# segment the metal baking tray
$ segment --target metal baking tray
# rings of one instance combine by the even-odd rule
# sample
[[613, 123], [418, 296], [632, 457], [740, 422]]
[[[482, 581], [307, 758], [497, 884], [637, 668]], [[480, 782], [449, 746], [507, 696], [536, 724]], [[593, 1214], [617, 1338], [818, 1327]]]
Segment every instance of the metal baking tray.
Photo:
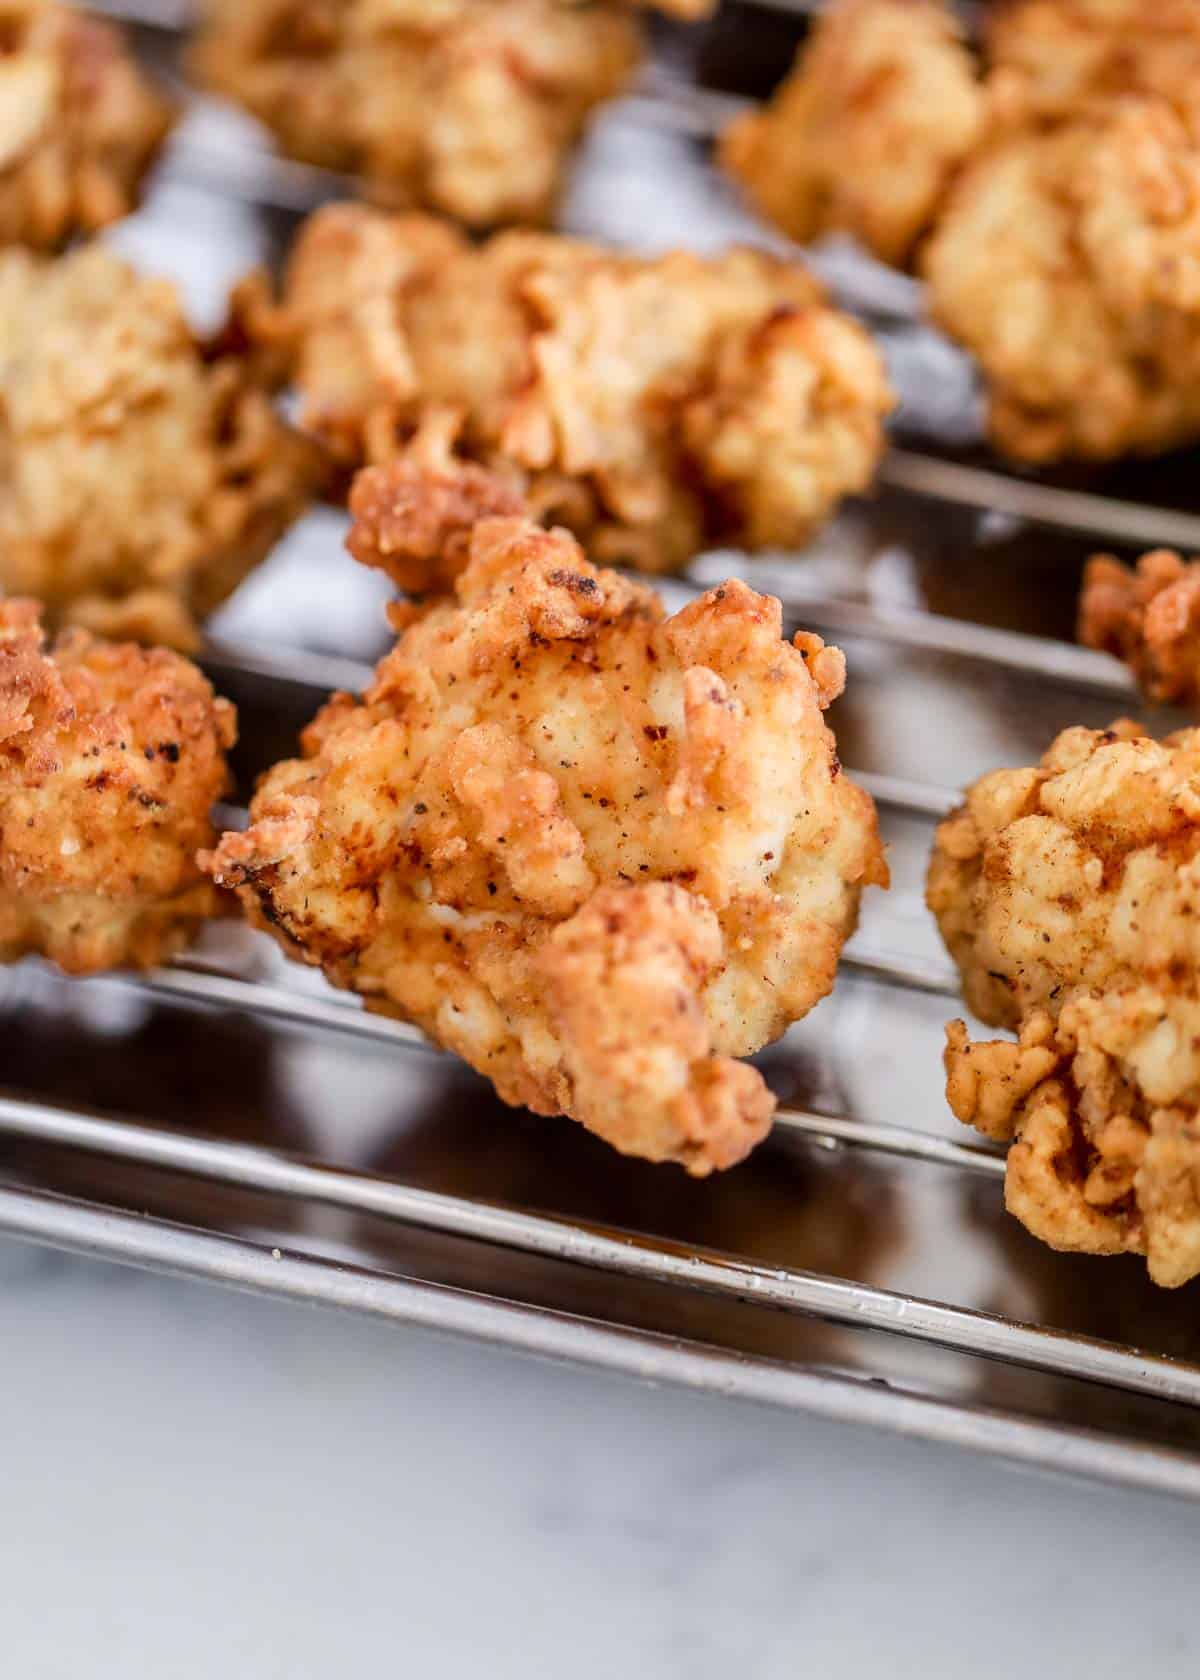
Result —
[[[1031, 761], [1061, 726], [1105, 723], [1138, 703], [1119, 666], [1069, 644], [1080, 563], [1095, 546], [1130, 554], [1164, 541], [1200, 552], [1195, 453], [1098, 472], [1022, 476], [986, 453], [970, 364], [920, 322], [918, 288], [835, 241], [809, 254], [841, 302], [866, 317], [883, 341], [904, 400], [876, 496], [850, 505], [802, 556], [707, 555], [669, 595], [734, 572], [781, 595], [791, 618], [837, 638], [849, 653], [850, 685], [833, 718], [842, 756], [878, 798], [896, 885], [870, 898], [834, 995], [760, 1059], [783, 1103], [774, 1135], [743, 1168], [706, 1182], [617, 1156], [574, 1124], [507, 1110], [472, 1072], [283, 959], [266, 939], [232, 923], [212, 928], [186, 957], [158, 972], [70, 981], [32, 960], [0, 972], [0, 1230], [50, 1246], [431, 1327], [655, 1380], [856, 1420], [1070, 1472], [1200, 1497], [1200, 1285], [1169, 1294], [1151, 1287], [1138, 1260], [1055, 1256], [1002, 1211], [1002, 1161], [951, 1120], [942, 1093], [942, 1024], [957, 1008], [954, 981], [920, 897], [932, 822], [983, 768]], [[711, 170], [705, 142], [730, 108], [783, 72], [806, 7], [728, 8], [702, 28], [656, 27], [654, 58], [634, 94], [598, 117], [574, 174], [562, 225], [582, 234], [642, 248], [771, 239]], [[384, 645], [383, 584], [342, 553], [343, 515], [326, 507], [308, 517], [213, 622], [204, 663], [242, 713], [239, 799], [334, 686], [355, 686]], [[277, 262], [300, 213], [347, 184], [275, 158], [254, 123], [198, 98], [163, 162], [144, 209], [109, 236], [138, 262], [179, 279], [199, 320], [215, 321], [228, 284], [253, 262]], [[140, 49], [171, 74], [183, 16], [145, 1], [135, 33]]]

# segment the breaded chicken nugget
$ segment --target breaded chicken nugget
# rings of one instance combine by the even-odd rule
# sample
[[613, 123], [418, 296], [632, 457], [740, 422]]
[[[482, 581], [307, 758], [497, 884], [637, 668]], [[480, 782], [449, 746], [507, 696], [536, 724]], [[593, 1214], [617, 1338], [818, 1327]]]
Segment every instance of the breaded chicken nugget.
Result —
[[1168, 0], [1149, 9], [1138, 0], [1018, 0], [992, 8], [986, 26], [988, 73], [979, 81], [947, 8], [938, 0], [839, 0], [819, 19], [794, 71], [767, 110], [741, 119], [724, 139], [724, 159], [765, 213], [798, 239], [843, 227], [894, 264], [917, 260], [935, 321], [976, 356], [987, 387], [990, 431], [998, 448], [1016, 459], [1040, 464], [1064, 457], [1100, 459], [1168, 449], [1200, 435], [1200, 11], [1194, 0]]
[[76, 974], [123, 965], [150, 966], [181, 946], [200, 922], [218, 910], [218, 893], [196, 864], [196, 851], [214, 840], [209, 811], [229, 786], [225, 755], [236, 737], [235, 714], [191, 663], [170, 651], [104, 643], [79, 630], [68, 632], [47, 652], [35, 601], [0, 600], [0, 961], [38, 951]]
[[1006, 0], [988, 8], [985, 27], [990, 70], [987, 81], [989, 119], [1012, 127], [1058, 122], [1096, 100], [1137, 93], [1169, 99], [1183, 115], [1195, 111], [1200, 95], [1200, 6], [1193, 0], [1096, 0]]
[[893, 400], [878, 353], [861, 326], [825, 304], [817, 283], [802, 267], [744, 248], [710, 259], [680, 251], [654, 260], [614, 254], [560, 236], [510, 233], [473, 248], [447, 224], [425, 217], [395, 217], [344, 204], [311, 217], [293, 252], [281, 307], [247, 299], [248, 330], [294, 357], [304, 423], [347, 465], [388, 458], [417, 431], [507, 474], [540, 514], [563, 521], [600, 556], [658, 570], [677, 568], [709, 542], [728, 540], [754, 547], [797, 544], [827, 517], [843, 495], [866, 488], [882, 449], [882, 421]]
[[[264, 121], [287, 152], [306, 161], [364, 177], [371, 196], [399, 208], [427, 206], [479, 229], [512, 222], [542, 223], [552, 214], [571, 152], [593, 107], [619, 92], [641, 55], [641, 40], [634, 7], [618, 0], [584, 5], [565, 0], [321, 0], [212, 0], [192, 59], [201, 78]], [[694, 16], [703, 5], [673, 8]]]
[[128, 213], [136, 204], [140, 185], [172, 123], [173, 106], [148, 82], [111, 24], [81, 14], [55, 0], [0, 0], [0, 243], [19, 243], [42, 249], [57, 247], [72, 233], [94, 231]]
[[1000, 448], [1022, 461], [1045, 462], [1065, 456], [1099, 459], [1166, 449], [1200, 434], [1200, 146], [1170, 102], [1131, 95], [1095, 101], [1061, 125], [1020, 130], [985, 147], [954, 185], [922, 261], [935, 320], [976, 355], [988, 386], [990, 431]]
[[232, 355], [209, 358], [188, 327], [175, 288], [165, 280], [144, 278], [101, 247], [89, 247], [48, 262], [16, 250], [0, 255], [0, 588], [41, 598], [51, 624], [79, 623], [101, 633], [187, 648], [196, 642], [198, 620], [225, 598], [300, 512], [316, 482], [318, 459], [312, 443], [288, 431], [244, 360]]
[[[739, 1161], [768, 1130], [774, 1102], [757, 1071], [737, 1061], [782, 1032], [829, 991], [865, 885], [887, 881], [872, 800], [842, 775], [822, 710], [843, 686], [843, 657], [811, 635], [782, 642], [780, 604], [735, 581], [710, 591], [669, 620], [651, 590], [588, 563], [571, 536], [510, 515], [475, 524], [453, 598], [394, 609], [399, 638], [361, 701], [336, 695], [304, 735], [302, 758], [275, 766], [259, 784], [247, 833], [227, 833], [205, 864], [287, 948], [378, 1009], [410, 1020], [489, 1077], [506, 1102], [573, 1117], [627, 1154], [679, 1162], [697, 1176]], [[410, 473], [390, 506], [387, 545], [424, 551], [432, 523], [456, 535], [441, 489], [431, 523]], [[385, 540], [360, 524], [359, 547]], [[412, 509], [412, 535], [400, 528], [402, 508]]]
[[1056, 1249], [1145, 1254], [1152, 1279], [1170, 1288], [1200, 1272], [1200, 731], [1188, 730], [1157, 742], [1125, 722], [1105, 732], [1070, 729], [1057, 738], [1037, 768], [995, 771], [970, 788], [964, 805], [938, 828], [928, 881], [927, 899], [963, 978], [965, 1000], [980, 1020], [1017, 1030], [1018, 1041], [972, 1042], [961, 1020], [947, 1028], [947, 1098], [958, 1117], [994, 1138], [1009, 1139], [1006, 1204], [1029, 1230]]
[[1108, 555], [1095, 555], [1087, 565], [1080, 601], [1079, 638], [1084, 644], [1109, 653], [1126, 663], [1149, 700], [1156, 703], [1195, 703], [1200, 700], [1200, 559], [1187, 563], [1171, 550], [1156, 550], [1142, 556], [1133, 570]]
[[720, 159], [763, 214], [800, 242], [834, 230], [849, 231], [887, 263], [904, 265], [931, 224], [950, 178], [979, 140], [985, 102], [960, 27], [944, 0], [836, 0], [820, 15], [793, 68], [766, 108], [739, 117], [721, 138]]

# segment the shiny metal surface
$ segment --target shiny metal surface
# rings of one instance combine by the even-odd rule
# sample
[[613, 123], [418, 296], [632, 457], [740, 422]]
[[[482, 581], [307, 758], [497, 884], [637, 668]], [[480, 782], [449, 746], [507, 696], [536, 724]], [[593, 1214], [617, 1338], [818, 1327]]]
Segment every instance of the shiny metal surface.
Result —
[[1008, 473], [932, 458], [903, 449], [893, 449], [881, 468], [881, 483], [933, 500], [1016, 517], [1053, 528], [1081, 534], [1108, 543], [1200, 549], [1200, 516], [1188, 512], [1157, 508], [1108, 496], [1033, 483]]
[[[835, 995], [760, 1059], [782, 1102], [773, 1140], [739, 1171], [702, 1183], [614, 1155], [575, 1126], [507, 1111], [484, 1083], [401, 1024], [372, 1014], [237, 925], [214, 927], [184, 960], [157, 973], [72, 983], [31, 962], [0, 973], [0, 1229], [88, 1253], [444, 1329], [639, 1375], [863, 1421], [1085, 1474], [1200, 1496], [1200, 1291], [1155, 1292], [1137, 1261], [1054, 1256], [1003, 1214], [1000, 1156], [973, 1144], [945, 1111], [939, 1054], [955, 984], [920, 898], [931, 825], [981, 769], [1029, 760], [1067, 723], [1103, 723], [1135, 702], [1122, 670], [1069, 642], [1084, 535], [1121, 549], [1175, 536], [1195, 546], [1195, 455], [1036, 482], [991, 459], [981, 445], [973, 385], [959, 358], [920, 325], [912, 286], [843, 249], [817, 253], [823, 273], [883, 329], [905, 401], [877, 497], [848, 509], [803, 557], [708, 556], [666, 591], [674, 598], [733, 570], [780, 595], [791, 618], [845, 639], [852, 676], [833, 718], [843, 759], [879, 800], [896, 886], [870, 899]], [[334, 687], [358, 687], [387, 639], [381, 607], [387, 587], [341, 553], [342, 515], [326, 508], [307, 519], [216, 619], [204, 659], [240, 710], [239, 799]], [[205, 102], [188, 121], [143, 212], [112, 235], [137, 261], [180, 278], [200, 315], [215, 318], [225, 286], [251, 262], [279, 260], [299, 208], [339, 186], [277, 160], [244, 121]], [[766, 239], [714, 178], [687, 125], [653, 120], [653, 105], [713, 36], [664, 31], [664, 57], [635, 98], [595, 124], [564, 211], [572, 230], [627, 243], [713, 245], [733, 236]], [[738, 63], [723, 60], [717, 93], [740, 94]], [[171, 57], [170, 28], [150, 31], [147, 52]]]
[[630, 1331], [469, 1295], [462, 1291], [363, 1272], [275, 1249], [268, 1253], [246, 1243], [100, 1210], [61, 1198], [39, 1195], [12, 1196], [0, 1187], [0, 1224], [12, 1233], [79, 1253], [311, 1304], [319, 1304], [494, 1343], [553, 1360], [569, 1360], [653, 1383], [663, 1381], [716, 1395], [793, 1408], [996, 1455], [1033, 1466], [1189, 1498], [1200, 1498], [1200, 1468], [1192, 1457], [1166, 1449], [1142, 1448], [1136, 1455], [1095, 1435], [943, 1404], [937, 1400], [815, 1370], [788, 1368]]
[[555, 1260], [814, 1317], [836, 1324], [851, 1324], [1062, 1375], [1074, 1376], [1162, 1399], [1200, 1404], [1200, 1368], [925, 1300], [899, 1295], [858, 1282], [765, 1267], [732, 1257], [595, 1226], [590, 1227], [357, 1174], [352, 1175], [251, 1145], [223, 1143], [0, 1098], [0, 1127], [19, 1134], [283, 1196], [358, 1211]]

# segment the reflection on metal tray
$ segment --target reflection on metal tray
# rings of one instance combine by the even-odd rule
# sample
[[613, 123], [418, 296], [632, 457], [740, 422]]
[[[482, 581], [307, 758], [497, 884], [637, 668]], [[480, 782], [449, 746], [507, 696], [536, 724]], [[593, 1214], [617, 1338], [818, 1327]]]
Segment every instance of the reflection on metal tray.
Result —
[[[1200, 1496], [1200, 1292], [1156, 1292], [1137, 1261], [1057, 1257], [1002, 1213], [999, 1158], [971, 1144], [945, 1111], [939, 1049], [953, 984], [920, 896], [931, 823], [963, 782], [987, 767], [1031, 760], [1060, 726], [1106, 721], [1135, 702], [1121, 670], [1068, 643], [1080, 563], [1096, 540], [1124, 549], [1169, 539], [1200, 549], [1200, 522], [1187, 509], [1194, 457], [1036, 483], [987, 458], [977, 438], [974, 385], [962, 358], [920, 324], [917, 289], [836, 245], [818, 255], [829, 283], [882, 332], [907, 401], [877, 497], [849, 508], [803, 557], [707, 556], [673, 592], [735, 570], [783, 596], [794, 619], [836, 634], [849, 651], [853, 681], [834, 718], [842, 754], [878, 796], [896, 880], [891, 895], [871, 901], [835, 994], [761, 1060], [784, 1105], [774, 1137], [743, 1169], [703, 1183], [615, 1155], [574, 1125], [507, 1111], [475, 1075], [282, 960], [268, 941], [231, 924], [210, 930], [197, 950], [162, 973], [69, 982], [32, 963], [0, 972], [0, 1230], [91, 1253], [498, 1340], [544, 1354], [879, 1424], [1056, 1467]], [[241, 710], [240, 798], [259, 769], [287, 750], [328, 687], [354, 684], [385, 642], [382, 582], [342, 554], [343, 516], [327, 508], [306, 519], [214, 622], [206, 663]], [[714, 109], [682, 75], [745, 36], [716, 25], [698, 35], [663, 30], [660, 54], [640, 93], [598, 120], [576, 170], [564, 218], [574, 230], [628, 244], [767, 239], [710, 171], [702, 142]], [[140, 262], [180, 278], [198, 315], [215, 318], [228, 283], [253, 262], [277, 260], [302, 209], [338, 184], [273, 157], [253, 125], [202, 101], [172, 148], [144, 210], [109, 236]], [[175, 53], [175, 12], [138, 39], [162, 63]]]

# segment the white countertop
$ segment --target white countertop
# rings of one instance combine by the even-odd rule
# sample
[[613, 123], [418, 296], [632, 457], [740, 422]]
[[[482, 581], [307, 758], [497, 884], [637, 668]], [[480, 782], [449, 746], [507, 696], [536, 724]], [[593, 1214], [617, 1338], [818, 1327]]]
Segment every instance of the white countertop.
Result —
[[1053, 1480], [880, 1434], [624, 1382], [359, 1320], [245, 1297], [0, 1242], [0, 1271], [3, 1672], [13, 1680], [297, 1680], [334, 1675], [521, 1677], [836, 1680], [837, 1676], [1192, 1675], [1200, 1649], [1194, 1593], [1200, 1510], [1187, 1504]]

